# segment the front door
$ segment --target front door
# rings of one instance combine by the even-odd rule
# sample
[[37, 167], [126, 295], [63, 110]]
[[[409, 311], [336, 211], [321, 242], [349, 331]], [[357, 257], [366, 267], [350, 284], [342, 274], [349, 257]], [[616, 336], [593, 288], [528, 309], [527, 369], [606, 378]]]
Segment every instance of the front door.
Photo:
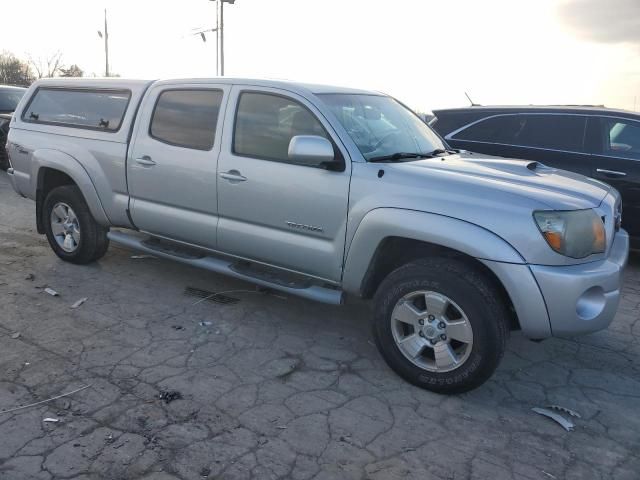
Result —
[[612, 185], [621, 193], [623, 204], [623, 226], [629, 233], [636, 248], [639, 244], [640, 236], [640, 122], [624, 118], [610, 117], [603, 117], [590, 120], [600, 127], [596, 129], [598, 135], [595, 150], [593, 171], [592, 176]]
[[204, 84], [158, 84], [145, 97], [140, 113], [134, 140], [127, 159], [127, 171], [130, 200], [130, 211], [134, 224], [141, 230], [157, 235], [209, 248], [215, 248], [218, 211], [216, 188], [216, 164], [220, 145], [222, 116], [221, 112], [229, 90], [228, 86]]
[[[332, 129], [314, 105], [304, 98], [291, 93], [269, 88], [234, 86], [226, 116], [223, 143], [218, 165], [218, 194], [220, 219], [218, 229], [218, 246], [221, 251], [331, 281], [340, 281], [344, 251], [351, 165], [346, 153]], [[288, 156], [289, 141], [295, 135], [320, 135], [332, 141], [336, 155], [344, 159], [344, 168], [340, 171], [330, 171], [320, 166], [305, 166], [293, 163]]]

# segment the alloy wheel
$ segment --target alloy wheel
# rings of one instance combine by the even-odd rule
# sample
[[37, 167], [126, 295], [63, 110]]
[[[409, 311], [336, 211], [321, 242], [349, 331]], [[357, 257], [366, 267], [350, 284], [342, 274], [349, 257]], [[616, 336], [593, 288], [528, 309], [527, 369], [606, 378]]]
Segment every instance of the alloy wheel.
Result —
[[467, 316], [457, 303], [445, 295], [432, 291], [415, 291], [403, 296], [396, 304], [391, 315], [391, 328], [396, 345], [404, 356], [419, 368], [433, 372], [449, 372], [463, 365], [470, 355], [473, 344], [473, 331]]

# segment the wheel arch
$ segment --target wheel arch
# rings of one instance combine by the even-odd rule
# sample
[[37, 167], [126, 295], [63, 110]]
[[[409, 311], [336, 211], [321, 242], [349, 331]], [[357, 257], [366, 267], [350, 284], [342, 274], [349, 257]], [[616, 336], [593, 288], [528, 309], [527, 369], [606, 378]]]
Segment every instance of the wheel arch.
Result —
[[503, 262], [523, 264], [524, 260], [514, 248], [503, 239], [483, 228], [468, 222], [440, 215], [416, 211], [383, 208], [374, 210], [365, 216], [354, 235], [346, 257], [343, 284], [344, 290], [364, 298], [371, 298], [385, 277], [395, 269], [415, 259], [433, 256], [441, 256], [455, 258], [474, 268], [480, 272], [492, 283], [512, 314], [511, 329], [519, 329], [520, 325], [508, 290], [500, 279], [482, 259], [489, 259]]
[[74, 185], [79, 188], [92, 215], [99, 224], [106, 226], [110, 224], [94, 185], [86, 171], [76, 159], [65, 153], [56, 150], [42, 149], [33, 152], [33, 169], [31, 178], [35, 180], [34, 187], [36, 194], [36, 207], [37, 229], [40, 234], [44, 233], [41, 216], [42, 207], [47, 194], [54, 188], [64, 185]]

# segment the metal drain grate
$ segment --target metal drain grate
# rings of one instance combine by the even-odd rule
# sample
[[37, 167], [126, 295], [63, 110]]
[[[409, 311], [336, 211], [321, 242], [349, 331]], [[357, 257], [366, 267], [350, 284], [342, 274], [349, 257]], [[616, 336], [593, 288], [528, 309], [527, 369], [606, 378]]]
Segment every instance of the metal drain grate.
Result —
[[218, 293], [200, 289], [192, 287], [186, 287], [184, 293], [185, 295], [193, 297], [199, 298], [205, 301], [221, 304], [235, 304], [241, 301], [237, 298], [228, 296], [222, 293]]

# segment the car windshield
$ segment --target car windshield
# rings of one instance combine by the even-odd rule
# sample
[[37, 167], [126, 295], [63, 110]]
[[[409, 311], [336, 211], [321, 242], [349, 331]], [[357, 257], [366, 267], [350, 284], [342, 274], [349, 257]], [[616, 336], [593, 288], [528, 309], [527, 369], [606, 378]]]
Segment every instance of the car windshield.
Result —
[[13, 112], [24, 94], [25, 90], [19, 89], [4, 89], [0, 88], [0, 111], [5, 112]]
[[[399, 152], [421, 154], [427, 155], [436, 150], [445, 150], [447, 147], [439, 137], [415, 114], [391, 97], [379, 95], [357, 94], [319, 94], [319, 96], [336, 116], [358, 147], [363, 156], [368, 160], [390, 156]], [[404, 154], [403, 159], [414, 160], [419, 157], [409, 157]]]

